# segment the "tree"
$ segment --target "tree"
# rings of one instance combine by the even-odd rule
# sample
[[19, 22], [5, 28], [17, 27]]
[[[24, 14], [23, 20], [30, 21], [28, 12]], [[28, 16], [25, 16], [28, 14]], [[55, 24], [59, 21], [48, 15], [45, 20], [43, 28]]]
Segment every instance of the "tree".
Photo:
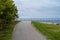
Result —
[[15, 20], [13, 19], [17, 18], [17, 8], [13, 2], [12, 0], [0, 0], [0, 19], [12, 21], [10, 20]]
[[15, 18], [19, 17], [18, 16], [17, 12], [18, 13], [17, 7], [15, 5], [13, 0], [0, 0], [0, 27], [1, 29], [0, 30], [5, 30], [9, 25], [10, 27], [11, 22], [15, 20]]

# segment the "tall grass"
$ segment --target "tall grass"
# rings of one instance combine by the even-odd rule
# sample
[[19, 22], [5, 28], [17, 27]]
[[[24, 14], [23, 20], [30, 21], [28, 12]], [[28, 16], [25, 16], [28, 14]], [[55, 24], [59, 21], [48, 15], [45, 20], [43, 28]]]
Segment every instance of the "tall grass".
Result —
[[42, 23], [34, 21], [32, 23], [40, 32], [46, 36], [47, 36], [48, 40], [60, 40], [60, 25], [50, 24]]
[[14, 21], [9, 28], [9, 29], [6, 30], [7, 33], [3, 34], [2, 35], [2, 31], [0, 31], [0, 40], [11, 40], [12, 34], [14, 27], [19, 21]]

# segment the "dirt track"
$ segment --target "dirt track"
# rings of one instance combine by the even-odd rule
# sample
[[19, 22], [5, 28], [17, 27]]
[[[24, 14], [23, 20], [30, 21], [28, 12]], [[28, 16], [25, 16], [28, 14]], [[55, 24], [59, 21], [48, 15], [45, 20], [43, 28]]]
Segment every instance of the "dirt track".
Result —
[[31, 23], [31, 21], [22, 21], [16, 25], [13, 32], [12, 40], [46, 40], [46, 37], [44, 36], [35, 29]]

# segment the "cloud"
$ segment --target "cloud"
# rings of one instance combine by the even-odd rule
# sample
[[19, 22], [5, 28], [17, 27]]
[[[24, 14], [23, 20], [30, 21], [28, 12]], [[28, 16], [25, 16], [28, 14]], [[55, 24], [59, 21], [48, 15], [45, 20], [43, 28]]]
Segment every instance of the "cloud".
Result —
[[36, 8], [39, 7], [37, 8], [44, 7], [49, 7], [56, 6], [60, 6], [60, 2], [58, 2], [51, 0], [21, 0], [20, 2], [22, 3], [22, 7], [23, 5], [26, 9], [26, 7], [29, 8], [27, 7]]
[[59, 17], [60, 13], [60, 0], [15, 0], [15, 3], [19, 11], [18, 12], [18, 13], [20, 17], [47, 17], [45, 16], [49, 17], [53, 17], [54, 16]]
[[15, 0], [16, 5], [19, 7], [18, 10], [20, 7], [25, 8], [38, 8], [49, 7], [60, 6], [60, 2], [56, 2], [56, 0]]

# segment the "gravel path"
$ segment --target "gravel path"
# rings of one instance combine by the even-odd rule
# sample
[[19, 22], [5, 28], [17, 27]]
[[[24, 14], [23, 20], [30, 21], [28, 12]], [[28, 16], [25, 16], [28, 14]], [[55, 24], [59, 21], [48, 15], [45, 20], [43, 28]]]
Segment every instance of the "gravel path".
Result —
[[13, 33], [12, 40], [46, 40], [46, 37], [44, 36], [35, 29], [31, 23], [31, 21], [23, 21], [19, 23], [15, 26]]

